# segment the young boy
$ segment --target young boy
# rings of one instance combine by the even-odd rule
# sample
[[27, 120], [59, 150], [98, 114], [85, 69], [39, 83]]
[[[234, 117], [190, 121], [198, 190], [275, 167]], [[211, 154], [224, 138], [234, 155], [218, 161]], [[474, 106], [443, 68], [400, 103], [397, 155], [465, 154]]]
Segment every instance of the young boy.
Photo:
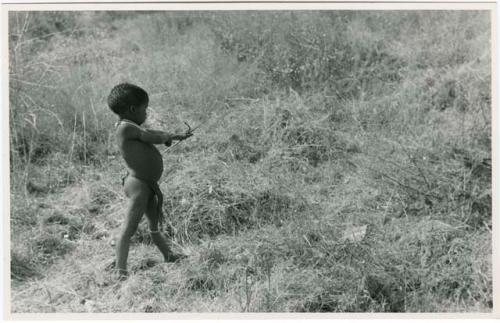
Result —
[[149, 130], [141, 127], [147, 116], [146, 110], [149, 102], [148, 93], [138, 86], [126, 83], [122, 83], [114, 87], [108, 97], [108, 106], [120, 118], [116, 126], [116, 136], [118, 145], [129, 172], [123, 181], [124, 191], [129, 200], [125, 221], [117, 245], [115, 266], [122, 280], [128, 275], [126, 267], [131, 237], [136, 231], [144, 213], [148, 220], [152, 240], [162, 253], [166, 262], [174, 262], [182, 256], [173, 253], [163, 235], [157, 227], [163, 219], [162, 206], [163, 197], [158, 183], [163, 171], [163, 162], [161, 154], [154, 145], [159, 144], [171, 145], [173, 140], [183, 140], [193, 135], [189, 131], [182, 135], [177, 135], [155, 130]]

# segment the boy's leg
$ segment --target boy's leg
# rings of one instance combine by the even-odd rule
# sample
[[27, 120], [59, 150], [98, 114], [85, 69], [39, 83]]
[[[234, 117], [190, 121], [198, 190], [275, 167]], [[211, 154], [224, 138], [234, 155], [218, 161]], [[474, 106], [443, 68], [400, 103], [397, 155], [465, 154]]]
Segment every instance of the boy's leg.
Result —
[[165, 262], [174, 262], [180, 259], [185, 257], [184, 255], [174, 254], [171, 249], [169, 244], [165, 238], [162, 232], [160, 232], [158, 228], [159, 223], [158, 206], [157, 204], [158, 202], [154, 195], [149, 201], [147, 209], [146, 214], [148, 221], [152, 240], [161, 252], [164, 257]]
[[164, 257], [166, 262], [171, 253], [170, 247], [168, 243], [163, 235], [159, 230], [158, 226], [159, 226], [158, 206], [157, 204], [158, 202], [155, 196], [152, 196], [149, 200], [147, 207], [146, 214], [148, 221], [152, 240], [158, 248]]
[[116, 267], [121, 275], [126, 275], [127, 260], [130, 246], [130, 239], [137, 230], [140, 221], [147, 208], [148, 201], [152, 195], [152, 192], [148, 185], [141, 181], [133, 177], [129, 176], [125, 181], [124, 186], [126, 195], [129, 199], [129, 202], [125, 221], [123, 225], [121, 234], [118, 241], [116, 250], [117, 254], [116, 261]]

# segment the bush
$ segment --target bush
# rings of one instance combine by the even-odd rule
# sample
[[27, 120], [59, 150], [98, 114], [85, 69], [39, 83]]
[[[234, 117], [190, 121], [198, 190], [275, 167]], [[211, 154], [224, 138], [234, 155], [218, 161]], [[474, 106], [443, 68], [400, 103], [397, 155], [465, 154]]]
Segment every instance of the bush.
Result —
[[11, 278], [22, 281], [33, 277], [37, 277], [39, 274], [34, 266], [33, 261], [24, 255], [11, 249], [11, 262], [10, 264]]
[[357, 95], [376, 78], [384, 82], [399, 81], [399, 70], [404, 63], [391, 54], [382, 41], [372, 41], [355, 43], [350, 40], [348, 32], [345, 30], [346, 22], [364, 19], [347, 12], [323, 11], [325, 12], [274, 12], [215, 14], [211, 17], [210, 24], [222, 49], [234, 55], [241, 62], [247, 61], [257, 64], [276, 88], [292, 89], [299, 92], [310, 90], [325, 89], [341, 97]]
[[221, 234], [235, 234], [240, 231], [262, 226], [268, 224], [280, 225], [292, 214], [300, 210], [302, 206], [302, 201], [292, 199], [287, 193], [283, 192], [276, 187], [261, 186], [257, 183], [253, 184], [249, 181], [252, 175], [235, 165], [230, 168], [223, 168], [220, 164], [213, 161], [204, 161], [204, 166], [199, 160], [196, 169], [185, 169], [170, 180], [169, 191], [173, 192], [166, 197], [166, 201], [169, 223], [176, 237], [184, 241], [208, 235], [213, 236]]

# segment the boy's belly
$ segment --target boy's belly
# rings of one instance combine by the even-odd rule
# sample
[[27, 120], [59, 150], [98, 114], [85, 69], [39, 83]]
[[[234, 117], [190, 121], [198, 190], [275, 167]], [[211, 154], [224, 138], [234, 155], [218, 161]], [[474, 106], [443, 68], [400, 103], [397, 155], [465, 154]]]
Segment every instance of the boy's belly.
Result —
[[153, 145], [149, 145], [138, 141], [129, 141], [121, 147], [122, 153], [131, 175], [143, 180], [157, 182], [161, 177], [163, 170], [163, 161], [160, 153]]

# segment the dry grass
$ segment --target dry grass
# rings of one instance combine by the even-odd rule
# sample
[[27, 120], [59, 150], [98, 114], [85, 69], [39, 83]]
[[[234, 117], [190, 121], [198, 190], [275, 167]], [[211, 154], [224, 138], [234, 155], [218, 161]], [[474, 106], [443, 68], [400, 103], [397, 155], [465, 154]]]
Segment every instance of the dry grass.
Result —
[[[485, 13], [361, 12], [273, 12], [248, 15], [232, 13], [143, 13], [28, 14], [11, 12], [11, 237], [12, 312], [430, 312], [489, 312], [492, 308], [491, 240], [491, 152], [489, 23]], [[105, 97], [113, 84], [126, 80], [143, 85], [151, 94], [150, 125], [180, 131], [183, 121], [201, 126], [190, 140], [163, 152], [166, 169], [161, 183], [168, 215], [168, 234], [175, 248], [190, 256], [178, 264], [160, 263], [160, 253], [151, 245], [145, 220], [134, 238], [129, 263], [131, 276], [123, 283], [103, 268], [115, 257], [112, 242], [122, 221], [125, 202], [120, 182], [124, 169], [113, 140], [113, 116], [105, 106]]]

